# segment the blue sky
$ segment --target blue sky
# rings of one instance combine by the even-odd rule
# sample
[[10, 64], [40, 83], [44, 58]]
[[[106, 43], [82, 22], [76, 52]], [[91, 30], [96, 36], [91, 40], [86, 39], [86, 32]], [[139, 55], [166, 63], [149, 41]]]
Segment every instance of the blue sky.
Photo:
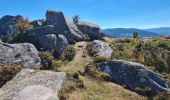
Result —
[[0, 17], [4, 16], [5, 15], [15, 15], [20, 14], [25, 16], [29, 18], [30, 20], [39, 19], [45, 18], [45, 13], [47, 9], [58, 10], [63, 11], [66, 16], [70, 17], [70, 18], [76, 14], [80, 15], [81, 19], [82, 20], [89, 21], [97, 24], [103, 28], [139, 28], [143, 29], [143, 28], [164, 27], [170, 27], [170, 0], [1, 0], [0, 3]]

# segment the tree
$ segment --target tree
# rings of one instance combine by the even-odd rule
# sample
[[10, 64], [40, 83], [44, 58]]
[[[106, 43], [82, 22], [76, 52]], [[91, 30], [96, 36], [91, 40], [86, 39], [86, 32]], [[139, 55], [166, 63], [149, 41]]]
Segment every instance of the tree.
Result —
[[139, 38], [139, 33], [138, 32], [134, 32], [133, 34], [133, 38]]
[[73, 18], [73, 21], [76, 25], [79, 21], [80, 17], [79, 15], [75, 15]]

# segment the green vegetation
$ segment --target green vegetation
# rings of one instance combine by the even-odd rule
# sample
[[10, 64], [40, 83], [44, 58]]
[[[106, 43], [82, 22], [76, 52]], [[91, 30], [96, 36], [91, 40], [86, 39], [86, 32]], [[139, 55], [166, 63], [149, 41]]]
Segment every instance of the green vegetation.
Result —
[[26, 35], [24, 34], [23, 34], [25, 30], [29, 29], [33, 27], [30, 22], [26, 19], [27, 20], [17, 20], [15, 25], [16, 31], [17, 33], [12, 36], [8, 38], [8, 42], [10, 43], [19, 42], [26, 42], [28, 40]]
[[45, 52], [41, 51], [40, 53], [39, 51], [39, 56], [41, 59], [41, 64], [43, 65], [43, 69], [51, 69], [52, 67], [53, 61], [53, 57], [51, 53], [49, 52]]
[[15, 26], [18, 34], [19, 33], [23, 33], [24, 31], [33, 27], [29, 21], [28, 20], [28, 19], [24, 20], [17, 20]]
[[127, 41], [127, 43], [125, 42], [117, 42], [117, 40], [115, 40], [109, 41], [110, 45], [114, 51], [113, 54], [112, 58], [115, 59], [131, 61], [138, 62], [144, 64], [144, 65], [154, 67], [155, 69], [156, 70], [160, 72], [166, 72], [170, 71], [170, 62], [168, 61], [170, 58], [170, 40], [166, 40], [163, 38], [156, 38], [145, 40], [141, 40], [137, 38], [134, 38], [131, 42]]
[[94, 62], [95, 63], [99, 63], [108, 61], [109, 59], [105, 57], [97, 56], [93, 58]]
[[61, 56], [61, 59], [71, 61], [73, 60], [76, 53], [76, 51], [73, 46], [67, 46], [64, 50]]

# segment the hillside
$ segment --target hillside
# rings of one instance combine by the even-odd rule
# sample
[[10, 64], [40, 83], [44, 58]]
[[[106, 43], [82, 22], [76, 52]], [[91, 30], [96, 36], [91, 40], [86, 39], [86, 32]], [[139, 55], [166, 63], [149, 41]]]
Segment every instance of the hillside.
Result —
[[[105, 38], [103, 30], [97, 25], [93, 23], [85, 21], [80, 21], [77, 16], [73, 17], [73, 21], [66, 17], [62, 11], [46, 10], [45, 19], [30, 21], [21, 15], [13, 16], [5, 16], [0, 19], [0, 96], [0, 100], [160, 100], [160, 98], [166, 99], [170, 97], [170, 80], [170, 65], [169, 61], [170, 57], [170, 39], [162, 37], [146, 39], [145, 40], [135, 37], [128, 39]], [[134, 31], [141, 33], [141, 37], [147, 37], [158, 36], [158, 34], [136, 29], [116, 29], [118, 37], [129, 37]], [[128, 32], [124, 34], [119, 33]]]
[[170, 27], [159, 27], [161, 28], [157, 28], [145, 29], [147, 31], [157, 33], [165, 36], [169, 36], [170, 34]]
[[141, 38], [142, 37], [156, 37], [160, 35], [156, 33], [143, 30], [132, 28], [110, 28], [108, 29], [104, 29], [104, 31], [106, 35], [106, 36], [110, 37], [119, 38], [129, 38], [133, 36], [131, 35], [135, 32], [138, 32]]

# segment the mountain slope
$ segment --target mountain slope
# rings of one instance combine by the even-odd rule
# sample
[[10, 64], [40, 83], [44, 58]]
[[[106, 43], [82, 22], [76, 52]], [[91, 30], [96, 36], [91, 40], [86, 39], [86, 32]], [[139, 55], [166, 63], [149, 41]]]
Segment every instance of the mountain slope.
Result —
[[104, 29], [104, 31], [107, 37], [123, 38], [129, 38], [133, 36], [131, 35], [135, 32], [138, 32], [141, 38], [142, 37], [156, 37], [160, 35], [156, 33], [143, 30], [132, 28], [107, 28], [109, 29]]
[[170, 35], [170, 27], [162, 27], [158, 28], [146, 29], [144, 30], [156, 33], [167, 36], [168, 35]]

